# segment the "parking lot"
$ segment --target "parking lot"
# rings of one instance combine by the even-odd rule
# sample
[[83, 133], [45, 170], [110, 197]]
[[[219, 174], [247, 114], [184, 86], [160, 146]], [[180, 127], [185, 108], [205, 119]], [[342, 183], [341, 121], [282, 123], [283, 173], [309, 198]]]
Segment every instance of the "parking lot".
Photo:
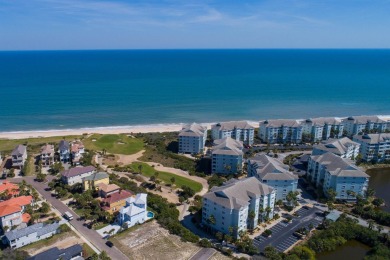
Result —
[[268, 237], [265, 237], [261, 235], [257, 237], [253, 240], [253, 244], [262, 252], [266, 246], [270, 245], [276, 248], [278, 251], [283, 252], [286, 250], [299, 240], [293, 233], [298, 229], [304, 227], [308, 229], [311, 223], [313, 227], [317, 227], [323, 220], [322, 211], [315, 207], [313, 208], [301, 208], [296, 212], [300, 215], [297, 217], [293, 217], [293, 220], [289, 223], [281, 222], [269, 229], [272, 231], [272, 236]]

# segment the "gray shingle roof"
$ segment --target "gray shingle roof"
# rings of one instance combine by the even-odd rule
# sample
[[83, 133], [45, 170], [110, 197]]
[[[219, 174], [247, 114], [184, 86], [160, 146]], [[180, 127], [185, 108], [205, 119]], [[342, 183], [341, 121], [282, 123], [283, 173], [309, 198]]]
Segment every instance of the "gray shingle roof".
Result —
[[200, 137], [204, 136], [205, 131], [207, 131], [207, 127], [201, 125], [199, 124], [193, 123], [183, 127], [179, 134], [179, 136], [193, 136]]
[[297, 127], [301, 126], [301, 125], [300, 121], [291, 119], [278, 119], [276, 120], [268, 120], [262, 121], [261, 120], [260, 125], [263, 125], [267, 127], [279, 127], [283, 126], [290, 127]]
[[243, 148], [243, 143], [240, 141], [235, 140], [230, 137], [226, 137], [224, 138], [215, 140], [214, 142], [214, 146], [212, 148], [212, 154], [216, 154], [233, 155], [238, 155], [238, 156], [243, 154], [242, 150]]
[[325, 166], [327, 170], [332, 175], [336, 175], [340, 177], [369, 177], [369, 175], [368, 175], [358, 167], [350, 160], [348, 159], [342, 158], [332, 153], [328, 152], [327, 153], [317, 156], [311, 156], [311, 159]]
[[26, 146], [19, 144], [21, 145], [17, 145], [14, 150], [13, 150], [11, 155], [14, 156], [20, 156], [25, 154], [26, 152]]
[[61, 173], [62, 176], [67, 177], [72, 177], [96, 170], [96, 168], [92, 166], [87, 166], [85, 167], [79, 167], [71, 168], [62, 172]]
[[382, 133], [380, 134], [373, 134], [357, 135], [353, 136], [354, 140], [359, 140], [359, 142], [362, 142], [372, 144], [377, 144], [377, 143], [390, 141], [390, 133]]
[[348, 121], [350, 121], [357, 124], [366, 124], [368, 122], [379, 123], [383, 123], [388, 122], [377, 116], [352, 116], [345, 119]]
[[269, 186], [265, 184], [262, 184], [259, 180], [254, 177], [250, 177], [243, 179], [238, 180], [236, 179], [232, 179], [219, 187], [213, 187], [210, 192], [204, 195], [204, 199], [205, 198], [227, 208], [232, 209], [239, 209], [249, 204], [250, 198], [257, 198], [272, 193], [273, 189]]
[[63, 151], [65, 150], [69, 150], [70, 145], [68, 141], [64, 140], [61, 140], [59, 144], [59, 150]]
[[40, 253], [27, 259], [28, 260], [57, 260], [55, 259], [69, 260], [73, 257], [80, 254], [80, 252], [81, 254], [83, 249], [81, 245], [78, 244], [74, 245], [64, 249], [60, 249], [56, 247], [50, 249]]
[[252, 165], [252, 167], [256, 168], [256, 172], [258, 176], [261, 180], [294, 180], [299, 178], [289, 171], [289, 167], [281, 162], [264, 154], [259, 154], [254, 157], [249, 159], [247, 163]]
[[229, 122], [223, 122], [212, 125], [212, 129], [224, 130], [228, 130], [228, 131], [236, 129], [253, 129], [255, 128], [246, 121], [231, 121]]
[[11, 230], [11, 231], [5, 233], [5, 235], [9, 241], [19, 238], [24, 237], [30, 234], [37, 233], [37, 236], [41, 236], [48, 233], [52, 232], [58, 229], [60, 223], [56, 222], [55, 223], [46, 225], [42, 223], [38, 223], [27, 227], [22, 229], [15, 230]]
[[333, 117], [318, 117], [320, 118], [315, 118], [307, 119], [306, 122], [308, 123], [312, 123], [314, 125], [322, 125], [322, 126], [326, 124], [331, 125], [340, 125], [342, 123], [341, 119]]
[[330, 152], [340, 156], [341, 155], [348, 151], [348, 148], [352, 146], [357, 146], [360, 144], [358, 143], [353, 141], [346, 137], [339, 139], [330, 139], [321, 143], [317, 145], [315, 145], [312, 147], [321, 150]]
[[94, 181], [104, 179], [109, 177], [109, 175], [105, 172], [97, 172], [99, 173], [95, 173], [87, 177], [83, 178], [83, 181], [89, 181], [87, 180]]

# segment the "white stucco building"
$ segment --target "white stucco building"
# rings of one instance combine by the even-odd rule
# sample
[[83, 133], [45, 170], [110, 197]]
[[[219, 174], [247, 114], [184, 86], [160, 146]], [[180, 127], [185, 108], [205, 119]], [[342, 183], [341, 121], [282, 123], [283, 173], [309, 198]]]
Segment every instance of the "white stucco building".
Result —
[[384, 133], [380, 134], [375, 134], [355, 135], [352, 139], [360, 144], [360, 152], [363, 160], [368, 162], [372, 161], [377, 162], [382, 162], [386, 160], [390, 160], [390, 133]]
[[276, 120], [269, 120], [261, 121], [259, 125], [259, 129], [258, 136], [263, 142], [272, 144], [275, 143], [302, 143], [303, 126], [299, 120], [285, 119], [287, 120], [281, 119]]
[[179, 135], [179, 145], [178, 152], [181, 153], [199, 154], [204, 152], [205, 143], [207, 139], [207, 127], [200, 125], [201, 124], [192, 123], [192, 124], [184, 126], [180, 132]]
[[344, 127], [341, 119], [333, 117], [322, 117], [318, 118], [313, 118], [302, 121], [303, 133], [311, 135], [311, 141], [315, 141], [326, 140], [330, 138], [341, 138], [343, 133]]
[[330, 139], [326, 141], [324, 141], [319, 144], [313, 146], [312, 156], [313, 155], [319, 155], [323, 154], [327, 152], [330, 152], [341, 157], [341, 158], [345, 158], [354, 160], [358, 156], [360, 148], [360, 144], [357, 142], [355, 142], [350, 139], [346, 137], [339, 139]]
[[243, 151], [242, 153], [243, 146], [242, 142], [231, 138], [232, 137], [224, 137], [223, 139], [219, 139], [214, 141], [214, 145], [211, 152], [212, 160], [212, 173], [225, 174], [236, 174], [242, 170], [243, 158]]
[[344, 128], [349, 136], [351, 137], [354, 135], [373, 132], [378, 133], [382, 133], [390, 129], [390, 121], [387, 119], [383, 117], [379, 116], [352, 116], [343, 120], [344, 126]]
[[254, 141], [254, 127], [251, 125], [246, 121], [233, 121], [229, 122], [223, 122], [212, 125], [211, 129], [212, 131], [212, 138], [213, 140], [222, 139], [226, 137], [230, 137], [238, 141], [242, 141], [244, 145], [252, 145]]

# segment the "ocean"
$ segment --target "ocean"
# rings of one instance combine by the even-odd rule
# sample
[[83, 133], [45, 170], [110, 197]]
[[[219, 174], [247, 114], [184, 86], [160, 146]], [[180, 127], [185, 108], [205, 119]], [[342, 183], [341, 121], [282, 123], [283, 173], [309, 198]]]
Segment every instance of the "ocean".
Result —
[[70, 129], [89, 127], [140, 125], [197, 122], [212, 122], [232, 120], [247, 120], [254, 121], [273, 118], [305, 118], [323, 116], [341, 116], [378, 114], [390, 114], [390, 50], [106, 50], [96, 51], [24, 51], [0, 52], [0, 132], [11, 131]]

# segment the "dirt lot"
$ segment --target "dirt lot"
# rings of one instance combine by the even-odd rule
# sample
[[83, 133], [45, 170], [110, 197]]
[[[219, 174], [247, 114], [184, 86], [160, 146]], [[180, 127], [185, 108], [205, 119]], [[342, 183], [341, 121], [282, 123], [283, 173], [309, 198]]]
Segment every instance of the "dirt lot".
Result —
[[192, 243], [188, 243], [182, 242], [178, 236], [172, 235], [166, 230], [160, 226], [155, 220], [144, 224], [134, 230], [130, 230], [116, 236], [111, 239], [115, 246], [132, 259], [144, 259], [173, 260], [188, 259], [199, 250], [199, 247]]

